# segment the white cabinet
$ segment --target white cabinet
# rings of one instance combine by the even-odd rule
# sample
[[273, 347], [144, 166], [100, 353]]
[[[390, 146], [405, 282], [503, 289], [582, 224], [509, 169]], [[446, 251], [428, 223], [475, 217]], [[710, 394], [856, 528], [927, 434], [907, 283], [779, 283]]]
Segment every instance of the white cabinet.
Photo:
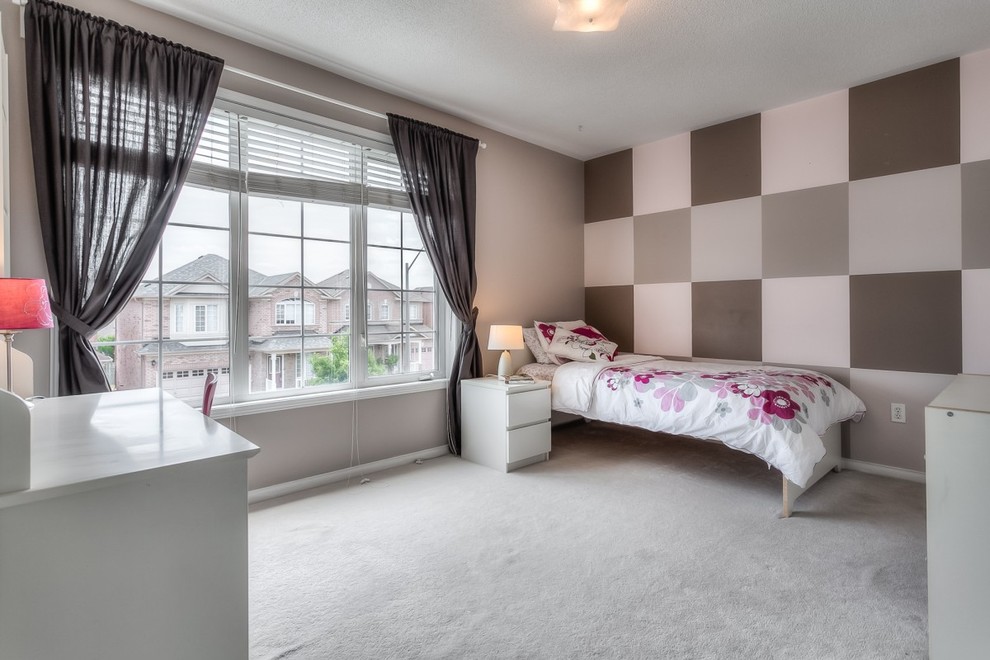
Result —
[[990, 518], [986, 511], [990, 498], [990, 376], [960, 375], [926, 408], [926, 471], [930, 657], [934, 660], [985, 657], [990, 645]]
[[547, 459], [550, 451], [551, 434], [550, 427], [550, 396], [549, 383], [545, 381], [510, 385], [493, 378], [480, 378], [461, 381], [462, 456], [466, 459], [504, 472]]
[[36, 402], [31, 414], [31, 472], [29, 489], [0, 494], [0, 658], [102, 660], [242, 659], [248, 657], [247, 459], [258, 451], [258, 447], [158, 389], [149, 389], [53, 398]]

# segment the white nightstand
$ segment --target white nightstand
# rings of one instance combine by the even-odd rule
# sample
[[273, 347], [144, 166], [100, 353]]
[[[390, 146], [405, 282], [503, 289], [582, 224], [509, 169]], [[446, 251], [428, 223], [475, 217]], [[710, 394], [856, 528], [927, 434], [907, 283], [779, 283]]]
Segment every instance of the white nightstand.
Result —
[[551, 445], [550, 412], [550, 383], [546, 381], [510, 385], [493, 378], [479, 378], [461, 381], [462, 458], [505, 472], [548, 459]]

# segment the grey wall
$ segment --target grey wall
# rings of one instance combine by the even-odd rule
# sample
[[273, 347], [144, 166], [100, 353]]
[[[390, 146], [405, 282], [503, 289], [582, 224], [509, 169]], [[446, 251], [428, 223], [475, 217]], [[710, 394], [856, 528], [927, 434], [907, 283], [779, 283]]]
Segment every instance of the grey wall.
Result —
[[[478, 243], [477, 247], [479, 335], [484, 347], [491, 323], [531, 323], [535, 317], [576, 318], [583, 313], [583, 163], [399, 97], [390, 95], [300, 62], [122, 0], [74, 0], [66, 4], [221, 57], [228, 65], [379, 112], [396, 112], [478, 137], [489, 146], [478, 156]], [[250, 484], [253, 488], [347, 467], [350, 463], [351, 403], [247, 416], [230, 423], [264, 450], [250, 462]], [[9, 54], [11, 262], [12, 276], [33, 277], [46, 276], [38, 222], [25, 93], [24, 41], [19, 36], [19, 11], [9, 2], [0, 2], [4, 39]], [[401, 397], [367, 400], [359, 403], [361, 460], [365, 462], [444, 445], [442, 391]], [[221, 81], [222, 87], [386, 133], [385, 121], [227, 73]], [[34, 359], [36, 392], [48, 394], [50, 365], [49, 335], [43, 331], [19, 334], [14, 344]], [[499, 355], [485, 350], [486, 370], [494, 370]]]

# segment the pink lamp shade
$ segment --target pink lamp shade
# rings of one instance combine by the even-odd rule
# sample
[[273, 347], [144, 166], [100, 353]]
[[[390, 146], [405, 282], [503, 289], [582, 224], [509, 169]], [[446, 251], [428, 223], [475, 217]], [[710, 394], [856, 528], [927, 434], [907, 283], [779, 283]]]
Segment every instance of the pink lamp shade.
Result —
[[12, 278], [0, 278], [0, 330], [13, 331], [54, 327], [46, 283], [44, 279]]

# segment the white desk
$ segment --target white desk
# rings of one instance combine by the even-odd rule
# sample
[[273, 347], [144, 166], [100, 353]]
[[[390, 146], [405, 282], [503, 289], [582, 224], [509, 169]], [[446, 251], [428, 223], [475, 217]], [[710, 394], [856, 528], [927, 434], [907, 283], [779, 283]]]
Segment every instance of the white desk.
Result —
[[990, 375], [960, 375], [925, 408], [929, 634], [930, 659], [934, 660], [987, 657], [990, 637], [990, 572], [987, 568], [987, 559], [990, 554], [990, 518], [985, 510], [989, 491], [987, 475], [990, 458]]
[[247, 658], [247, 459], [259, 451], [253, 444], [160, 390], [147, 389], [40, 400], [32, 412], [31, 487], [27, 490], [0, 495], [0, 658], [152, 659], [199, 658]]

